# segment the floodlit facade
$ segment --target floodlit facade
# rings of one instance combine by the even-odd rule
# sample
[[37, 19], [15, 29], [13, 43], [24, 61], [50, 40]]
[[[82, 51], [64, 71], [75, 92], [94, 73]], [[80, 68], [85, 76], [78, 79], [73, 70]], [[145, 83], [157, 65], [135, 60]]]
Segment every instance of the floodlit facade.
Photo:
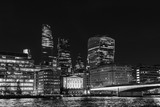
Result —
[[53, 48], [54, 48], [53, 44], [53, 40], [51, 28], [49, 25], [45, 24], [43, 24], [42, 29], [42, 42], [41, 47], [42, 45], [42, 59], [41, 64], [44, 65], [52, 65], [53, 57]]
[[83, 93], [83, 78], [78, 76], [72, 75], [74, 76], [71, 76], [63, 77], [63, 87], [62, 94], [71, 95], [82, 95]]
[[71, 76], [69, 77], [64, 77], [63, 80], [63, 84], [64, 82], [63, 86], [64, 88], [71, 89], [82, 89], [83, 87], [83, 78], [82, 78], [75, 76]]
[[37, 70], [39, 70], [34, 67], [34, 61], [32, 59], [28, 59], [28, 54], [20, 53], [2, 52], [0, 52], [0, 93], [3, 94], [32, 94], [35, 89], [34, 84], [35, 83], [34, 79], [34, 75]]
[[91, 88], [102, 87], [114, 85], [118, 85], [129, 84], [132, 79], [131, 71], [132, 71], [131, 67], [125, 66], [104, 66], [102, 67], [98, 67], [100, 68], [90, 70], [90, 82]]
[[70, 75], [72, 72], [72, 64], [70, 50], [70, 44], [68, 39], [60, 38], [58, 40], [58, 46], [57, 44], [58, 52], [58, 56], [57, 60], [58, 66], [61, 70], [61, 75], [65, 75], [63, 76]]
[[47, 68], [43, 67], [38, 73], [38, 94], [43, 95], [47, 95], [60, 94], [60, 72], [55, 68]]
[[115, 47], [115, 40], [109, 37], [103, 36], [101, 37], [93, 37], [89, 38], [88, 43], [88, 58], [87, 56], [88, 63], [88, 67], [89, 65], [91, 70], [92, 69], [102, 65], [106, 65], [114, 63], [114, 59]]

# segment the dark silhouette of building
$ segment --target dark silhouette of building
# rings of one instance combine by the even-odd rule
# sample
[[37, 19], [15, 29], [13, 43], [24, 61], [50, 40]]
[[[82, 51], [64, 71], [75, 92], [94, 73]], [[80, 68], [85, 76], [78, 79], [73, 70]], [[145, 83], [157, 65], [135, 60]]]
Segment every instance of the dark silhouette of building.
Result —
[[84, 65], [84, 61], [83, 63], [82, 58], [79, 53], [76, 60], [76, 63], [74, 69], [74, 73], [84, 73], [85, 66]]
[[90, 94], [90, 71], [88, 66], [87, 65], [85, 72], [84, 73], [83, 82], [84, 84], [83, 83], [84, 89], [84, 94]]

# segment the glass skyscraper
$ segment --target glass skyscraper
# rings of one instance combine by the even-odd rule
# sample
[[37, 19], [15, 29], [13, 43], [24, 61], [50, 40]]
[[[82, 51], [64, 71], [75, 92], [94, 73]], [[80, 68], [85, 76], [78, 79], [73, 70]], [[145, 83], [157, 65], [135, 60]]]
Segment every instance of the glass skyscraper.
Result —
[[45, 24], [43, 24], [42, 27], [42, 45], [41, 43], [42, 47], [42, 59], [41, 64], [44, 65], [52, 65], [53, 59], [53, 48], [54, 48], [53, 44], [53, 40], [51, 28], [49, 25]]
[[90, 66], [90, 69], [98, 67], [98, 66], [112, 64], [114, 61], [115, 45], [115, 40], [109, 37], [103, 36], [101, 37], [93, 37], [89, 38], [88, 43], [88, 56], [87, 58], [88, 62], [88, 66]]

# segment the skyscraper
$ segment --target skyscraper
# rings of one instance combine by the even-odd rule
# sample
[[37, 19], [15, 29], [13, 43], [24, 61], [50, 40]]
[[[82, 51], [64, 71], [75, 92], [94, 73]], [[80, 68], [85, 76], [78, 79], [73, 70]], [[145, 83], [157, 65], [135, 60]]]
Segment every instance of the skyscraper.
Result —
[[83, 63], [82, 58], [80, 54], [78, 54], [76, 61], [76, 66], [75, 64], [76, 69], [84, 68], [84, 61]]
[[79, 53], [76, 60], [76, 64], [74, 69], [74, 73], [84, 73], [85, 69], [85, 67], [81, 57]]
[[57, 44], [58, 52], [58, 59], [57, 57], [58, 61], [58, 67], [60, 67], [61, 71], [61, 75], [68, 75], [72, 73], [71, 68], [72, 68], [72, 64], [70, 51], [70, 47], [69, 40], [64, 38], [58, 38], [58, 46]]
[[88, 64], [90, 67], [90, 69], [103, 65], [105, 65], [112, 64], [114, 61], [115, 45], [115, 40], [109, 37], [103, 36], [101, 37], [93, 37], [89, 38], [88, 43], [88, 54], [87, 61], [88, 59]]
[[46, 68], [45, 69], [41, 69], [38, 73], [38, 93], [43, 95], [47, 95], [58, 94], [60, 93], [60, 72], [55, 68], [50, 69]]
[[43, 24], [42, 27], [42, 45], [41, 43], [42, 47], [42, 59], [41, 64], [44, 65], [52, 65], [53, 55], [53, 46], [54, 48], [53, 44], [53, 40], [51, 28], [49, 25]]

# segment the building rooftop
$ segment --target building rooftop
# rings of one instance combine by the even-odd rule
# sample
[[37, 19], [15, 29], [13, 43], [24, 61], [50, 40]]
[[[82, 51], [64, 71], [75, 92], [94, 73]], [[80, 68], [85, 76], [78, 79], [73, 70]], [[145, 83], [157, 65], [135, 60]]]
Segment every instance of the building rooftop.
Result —
[[0, 55], [12, 56], [19, 57], [28, 57], [28, 54], [22, 53], [9, 52], [2, 51], [1, 53], [0, 51]]

